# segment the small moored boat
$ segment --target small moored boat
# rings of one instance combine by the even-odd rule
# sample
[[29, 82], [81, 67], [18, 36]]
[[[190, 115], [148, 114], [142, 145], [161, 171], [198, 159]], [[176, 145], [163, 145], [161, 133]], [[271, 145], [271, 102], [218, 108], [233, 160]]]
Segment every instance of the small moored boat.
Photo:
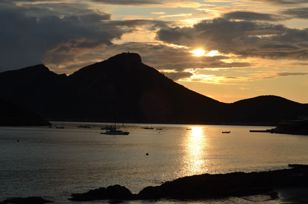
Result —
[[101, 134], [108, 135], [129, 135], [129, 132], [120, 130], [115, 128], [110, 128], [106, 129], [106, 131], [101, 133]]

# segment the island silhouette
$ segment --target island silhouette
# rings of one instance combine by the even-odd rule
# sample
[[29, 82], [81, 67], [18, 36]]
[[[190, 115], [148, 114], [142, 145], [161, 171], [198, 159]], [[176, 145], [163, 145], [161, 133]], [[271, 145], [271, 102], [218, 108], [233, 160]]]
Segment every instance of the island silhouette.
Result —
[[224, 103], [190, 90], [168, 78], [155, 69], [143, 63], [139, 53], [121, 53], [103, 61], [82, 68], [71, 75], [59, 74], [52, 72], [43, 64], [0, 73], [0, 86], [1, 98], [36, 114], [49, 121], [66, 121], [117, 122], [133, 123], [208, 124], [255, 125], [275, 125], [283, 121], [293, 120], [308, 117], [308, 104], [302, 104], [277, 96], [260, 96], [231, 103]]

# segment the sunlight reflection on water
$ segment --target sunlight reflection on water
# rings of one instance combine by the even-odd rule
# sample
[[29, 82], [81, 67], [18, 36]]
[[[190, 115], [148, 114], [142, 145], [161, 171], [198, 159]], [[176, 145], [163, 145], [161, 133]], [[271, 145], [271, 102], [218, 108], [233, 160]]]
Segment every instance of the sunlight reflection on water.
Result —
[[191, 131], [187, 131], [187, 135], [184, 139], [186, 144], [186, 154], [184, 160], [187, 166], [187, 173], [190, 174], [200, 174], [204, 172], [205, 171], [205, 167], [206, 159], [205, 161], [206, 155], [206, 135], [203, 127], [196, 126], [191, 128]]
[[[267, 127], [220, 126], [200, 125], [151, 125], [152, 129], [146, 129], [141, 125], [126, 126], [121, 128], [130, 132], [130, 136], [109, 136], [101, 135], [100, 127], [85, 129], [67, 126], [63, 129], [45, 128], [0, 128], [0, 200], [8, 197], [40, 195], [62, 203], [69, 197], [71, 193], [87, 191], [91, 189], [117, 184], [124, 185], [136, 193], [146, 186], [159, 185], [163, 182], [185, 176], [206, 173], [224, 173], [238, 171], [255, 171], [284, 168], [290, 163], [308, 163], [308, 137], [289, 135], [278, 135], [267, 133], [249, 133], [249, 129], [263, 129]], [[248, 203], [244, 200], [235, 198], [231, 203]], [[226, 201], [217, 201], [217, 203], [230, 203], [230, 198]], [[168, 201], [160, 201], [156, 203], [179, 203]], [[231, 134], [222, 134], [222, 130], [228, 130]], [[127, 202], [138, 204], [143, 202]], [[216, 203], [210, 201], [205, 203]]]

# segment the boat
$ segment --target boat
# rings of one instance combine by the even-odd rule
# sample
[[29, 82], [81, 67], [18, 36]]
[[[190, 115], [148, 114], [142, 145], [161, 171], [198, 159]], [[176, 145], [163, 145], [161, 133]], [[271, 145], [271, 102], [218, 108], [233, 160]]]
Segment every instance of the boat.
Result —
[[227, 134], [231, 133], [231, 131], [222, 131], [222, 134]]
[[262, 133], [271, 132], [271, 130], [267, 129], [265, 130], [249, 130], [249, 132], [256, 133]]
[[129, 135], [129, 132], [127, 131], [123, 131], [119, 129], [118, 129], [115, 127], [111, 127], [109, 128], [105, 128], [105, 132], [100, 133], [106, 135]]
[[151, 127], [145, 127], [142, 129], [146, 129], [151, 130], [155, 128]]
[[[101, 134], [108, 135], [120, 136], [121, 135], [129, 135], [129, 132], [127, 131], [123, 131], [118, 128], [117, 127], [117, 115], [115, 111], [115, 116], [114, 125], [108, 125], [100, 128], [103, 130], [106, 130], [103, 132], [101, 132]], [[124, 126], [124, 123], [122, 123], [122, 126]]]

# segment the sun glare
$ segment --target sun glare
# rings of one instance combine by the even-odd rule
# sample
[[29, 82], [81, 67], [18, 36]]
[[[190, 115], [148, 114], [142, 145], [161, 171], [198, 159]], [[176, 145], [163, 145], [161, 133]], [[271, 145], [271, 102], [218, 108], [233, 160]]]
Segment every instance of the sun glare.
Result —
[[209, 57], [213, 57], [221, 55], [221, 53], [217, 50], [215, 50], [207, 51], [201, 48], [196, 48], [198, 49], [195, 49], [189, 52], [193, 55], [191, 56], [198, 57], [202, 57], [204, 56]]
[[220, 55], [219, 51], [216, 50], [212, 50], [210, 51], [206, 54], [208, 57], [212, 57], [219, 56]]
[[201, 57], [205, 55], [206, 51], [204, 49], [200, 48], [196, 49], [195, 49], [191, 51], [192, 55], [196, 57]]
[[187, 173], [192, 175], [196, 174], [200, 174], [204, 172], [205, 170], [204, 165], [205, 167], [206, 153], [206, 135], [203, 127], [195, 126], [193, 126], [189, 132], [188, 132], [185, 143], [187, 144], [187, 152], [186, 159], [185, 159], [188, 165], [187, 168]]

